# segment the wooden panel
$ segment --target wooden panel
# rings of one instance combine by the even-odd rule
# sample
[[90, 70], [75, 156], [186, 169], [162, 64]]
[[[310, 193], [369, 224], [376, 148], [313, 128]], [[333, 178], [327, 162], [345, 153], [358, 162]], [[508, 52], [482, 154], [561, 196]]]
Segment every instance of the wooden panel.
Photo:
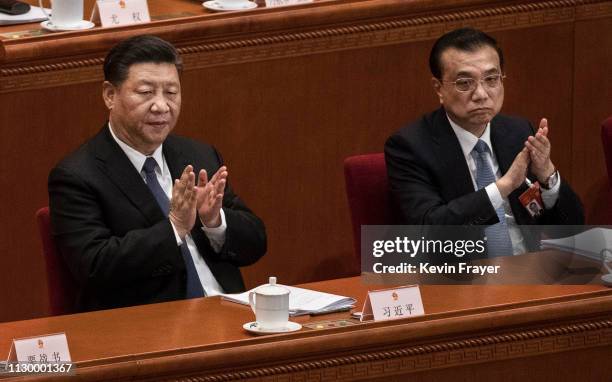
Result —
[[[169, 380], [178, 381], [305, 381], [406, 380], [429, 381], [449, 380], [468, 381], [488, 377], [492, 379], [537, 381], [554, 379], [560, 382], [582, 380], [605, 380], [610, 375], [608, 358], [612, 355], [612, 291], [602, 286], [425, 286], [421, 288], [427, 315], [407, 319], [376, 323], [372, 322], [319, 330], [303, 329], [295, 333], [260, 337], [250, 335], [241, 328], [241, 324], [254, 318], [249, 308], [220, 300], [215, 297], [0, 324], [0, 352], [7, 352], [12, 339], [62, 331], [66, 332], [79, 381]], [[358, 277], [310, 284], [307, 288], [355, 296], [361, 305], [368, 290], [378, 288], [373, 285], [365, 286]], [[351, 320], [348, 312], [315, 317], [301, 316], [293, 319], [304, 324], [330, 320]], [[35, 380], [50, 380], [55, 376], [48, 374]]]
[[[592, 150], [599, 134], [583, 134], [584, 126], [596, 127], [610, 105], [610, 23], [612, 19], [612, 1], [557, 1], [545, 2], [469, 0], [463, 1], [428, 1], [356, 0], [339, 2], [328, 1], [282, 10], [260, 9], [242, 14], [209, 14], [156, 22], [145, 26], [49, 35], [14, 40], [0, 39], [0, 103], [7, 112], [0, 113], [1, 189], [5, 218], [0, 221], [0, 246], [7, 271], [0, 280], [0, 321], [40, 316], [46, 312], [46, 288], [40, 247], [33, 211], [47, 203], [46, 178], [51, 166], [99, 129], [106, 116], [100, 95], [101, 63], [107, 49], [120, 39], [141, 32], [154, 32], [178, 44], [185, 60], [184, 107], [176, 132], [212, 143], [221, 150], [230, 168], [230, 182], [267, 224], [270, 252], [262, 261], [244, 271], [248, 286], [257, 285], [272, 273], [288, 284], [350, 275], [358, 271], [352, 253], [350, 222], [344, 191], [342, 160], [349, 155], [381, 151], [386, 137], [401, 126], [438, 106], [430, 84], [427, 59], [432, 40], [444, 32], [465, 24], [481, 28], [498, 37], [506, 53], [508, 77], [504, 112], [526, 116], [535, 124], [543, 116], [550, 118], [554, 160], [566, 178], [580, 181], [577, 188], [589, 210], [597, 210], [599, 190], [595, 187], [604, 175], [600, 150]], [[202, 12], [198, 3], [174, 0], [172, 8], [169, 2], [152, 3], [152, 9], [159, 14], [183, 10]]]
[[552, 160], [564, 178], [572, 182], [573, 168], [572, 158], [566, 154], [572, 145], [573, 87], [573, 65], [574, 50], [573, 41], [573, 25], [566, 23], [499, 32], [494, 36], [499, 36], [499, 42], [503, 49], [507, 61], [506, 70], [507, 78], [505, 84], [505, 103], [502, 112], [528, 118], [534, 127], [538, 127], [541, 118], [546, 117], [549, 123], [552, 148]]
[[52, 166], [68, 153], [67, 147], [76, 148], [101, 127], [105, 117], [101, 95], [101, 84], [87, 84], [33, 91], [16, 92], [2, 98], [2, 112], [0, 116], [0, 148], [4, 157], [0, 164], [0, 186], [2, 198], [3, 217], [0, 222], [1, 229], [0, 244], [4, 266], [0, 280], [1, 298], [3, 302], [0, 307], [0, 321], [42, 315], [46, 310], [47, 298], [43, 257], [38, 230], [33, 216], [38, 208], [48, 205], [47, 177]]
[[574, 177], [577, 181], [576, 187], [587, 207], [587, 212], [591, 221], [603, 224], [612, 224], [612, 217], [606, 216], [607, 210], [611, 200], [606, 192], [609, 188], [601, 139], [601, 123], [608, 117], [612, 115], [612, 33], [600, 33], [605, 30], [612, 31], [612, 17], [599, 20], [587, 21], [576, 23], [575, 31], [574, 92], [573, 100], [574, 104], [572, 160], [574, 164]]

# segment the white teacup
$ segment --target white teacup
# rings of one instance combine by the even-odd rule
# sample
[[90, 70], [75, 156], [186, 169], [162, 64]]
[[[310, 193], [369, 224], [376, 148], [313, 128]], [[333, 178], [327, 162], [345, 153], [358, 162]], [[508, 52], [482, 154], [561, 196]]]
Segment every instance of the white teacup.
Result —
[[262, 330], [281, 330], [286, 328], [288, 324], [289, 310], [289, 290], [276, 284], [276, 277], [269, 277], [269, 284], [261, 286], [249, 293], [249, 302], [252, 309], [256, 316], [258, 327]]
[[76, 27], [83, 19], [83, 13], [84, 9], [83, 0], [51, 0], [51, 15], [47, 14], [43, 5], [43, 0], [39, 0], [39, 4], [43, 12], [49, 18], [49, 22], [55, 26], [60, 28], [63, 27]]

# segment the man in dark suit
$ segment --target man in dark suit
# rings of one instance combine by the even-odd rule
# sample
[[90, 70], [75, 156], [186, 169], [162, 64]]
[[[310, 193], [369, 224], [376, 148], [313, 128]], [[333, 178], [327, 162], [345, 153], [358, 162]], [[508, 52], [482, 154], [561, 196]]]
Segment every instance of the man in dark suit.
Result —
[[[548, 121], [542, 118], [537, 132], [526, 119], [498, 115], [504, 100], [503, 73], [503, 53], [493, 38], [478, 30], [464, 28], [447, 33], [435, 42], [430, 55], [430, 68], [433, 75], [432, 82], [442, 107], [392, 135], [385, 144], [385, 156], [391, 190], [399, 206], [401, 223], [416, 225], [491, 225], [492, 231], [487, 233], [490, 245], [498, 245], [498, 254], [505, 255], [523, 253], [529, 246], [519, 225], [546, 224], [584, 224], [583, 211], [579, 199], [560, 175], [550, 158], [551, 144], [548, 138]], [[518, 199], [529, 187], [528, 183], [539, 181], [544, 210], [534, 217]]]
[[77, 310], [96, 310], [226, 293], [240, 292], [245, 289], [239, 268], [256, 262], [266, 251], [266, 237], [263, 222], [252, 213], [227, 183], [228, 172], [218, 152], [212, 146], [170, 134], [178, 119], [181, 103], [180, 73], [182, 66], [180, 58], [172, 45], [154, 36], [138, 36], [119, 43], [107, 55], [104, 65], [103, 97], [109, 112], [109, 120], [99, 133], [59, 163], [51, 172], [49, 178], [50, 207], [53, 232], [63, 257], [81, 287], [77, 304]]

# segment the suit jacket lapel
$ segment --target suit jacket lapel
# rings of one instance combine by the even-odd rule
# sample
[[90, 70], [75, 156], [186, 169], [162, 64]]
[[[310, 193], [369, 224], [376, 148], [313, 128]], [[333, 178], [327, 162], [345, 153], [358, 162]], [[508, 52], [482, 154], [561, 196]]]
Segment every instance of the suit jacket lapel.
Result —
[[[175, 137], [169, 135], [163, 145], [163, 153], [173, 179], [179, 179], [183, 171], [188, 164], [193, 164], [189, 157], [181, 150], [180, 145], [176, 143]], [[196, 184], [197, 182], [197, 172], [196, 174]]]
[[153, 224], [165, 218], [163, 213], [153, 195], [143, 180], [140, 174], [110, 134], [108, 124], [106, 124], [101, 132], [94, 138], [93, 143], [96, 155], [101, 172], [107, 176], [136, 208], [141, 211], [149, 223]]
[[517, 146], [513, 141], [511, 132], [508, 126], [500, 122], [496, 117], [492, 119], [490, 129], [490, 133], [491, 141], [500, 170], [501, 174], [505, 174], [513, 162], [516, 155], [522, 148], [522, 142]]
[[433, 124], [433, 134], [434, 142], [438, 142], [438, 156], [442, 161], [448, 175], [448, 182], [453, 186], [450, 188], [457, 192], [453, 197], [461, 196], [469, 193], [474, 192], [474, 187], [469, 169], [457, 138], [449, 123], [444, 109], [440, 108], [434, 115]]

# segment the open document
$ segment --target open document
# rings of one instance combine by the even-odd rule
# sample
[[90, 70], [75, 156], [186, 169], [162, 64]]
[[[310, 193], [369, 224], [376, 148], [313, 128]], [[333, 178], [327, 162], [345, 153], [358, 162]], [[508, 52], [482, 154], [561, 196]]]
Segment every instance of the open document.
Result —
[[612, 229], [608, 228], [594, 228], [573, 236], [557, 239], [549, 239], [541, 241], [542, 249], [556, 249], [581, 255], [597, 261], [602, 261], [602, 252], [606, 249], [612, 250]]
[[[281, 285], [290, 291], [289, 300], [289, 314], [293, 317], [302, 315], [330, 313], [332, 312], [346, 310], [354, 307], [356, 300], [352, 298], [316, 291], [296, 287]], [[223, 299], [245, 305], [249, 305], [249, 293], [255, 289], [238, 294], [221, 294]]]

